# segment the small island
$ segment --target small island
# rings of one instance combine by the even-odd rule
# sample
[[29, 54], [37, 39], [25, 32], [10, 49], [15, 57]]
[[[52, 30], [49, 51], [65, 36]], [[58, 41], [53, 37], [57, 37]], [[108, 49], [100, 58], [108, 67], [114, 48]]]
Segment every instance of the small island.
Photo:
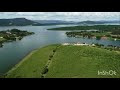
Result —
[[10, 30], [0, 31], [0, 47], [3, 47], [3, 43], [6, 42], [13, 41], [20, 40], [25, 36], [31, 35], [35, 33], [33, 32], [24, 31], [17, 29], [12, 29]]

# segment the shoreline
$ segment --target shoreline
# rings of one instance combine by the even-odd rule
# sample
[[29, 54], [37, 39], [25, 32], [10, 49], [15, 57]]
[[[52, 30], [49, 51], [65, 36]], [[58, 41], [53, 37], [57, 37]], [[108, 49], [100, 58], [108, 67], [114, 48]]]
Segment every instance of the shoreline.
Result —
[[[57, 52], [55, 51], [55, 52], [52, 51], [55, 49], [56, 46], [57, 46], [57, 44], [52, 44], [36, 49], [30, 52], [29, 54], [25, 56], [25, 57], [12, 68], [5, 75], [3, 75], [3, 78], [26, 78], [27, 77], [27, 78], [30, 78], [31, 77], [32, 78], [33, 77], [41, 78], [41, 75], [43, 76], [44, 79], [44, 76], [45, 76], [45, 78], [54, 77], [54, 76], [50, 76], [53, 75], [51, 74], [52, 73], [52, 69], [54, 69], [53, 67], [54, 67], [55, 64], [55, 67], [58, 67], [59, 65], [57, 66], [57, 64], [55, 63], [56, 61], [55, 60], [59, 60], [59, 61], [62, 59], [60, 58], [61, 56], [59, 56], [59, 55], [63, 55], [64, 56], [64, 54], [63, 54], [63, 50], [64, 52], [67, 52], [69, 49], [70, 51], [75, 51], [76, 52], [76, 55], [73, 54], [73, 55], [70, 56], [71, 57], [72, 56], [72, 57], [75, 57], [77, 55], [78, 51], [75, 50], [78, 50], [78, 48], [82, 54], [79, 56], [82, 57], [82, 58], [80, 62], [84, 60], [88, 60], [89, 59], [89, 60], [91, 60], [91, 58], [89, 58], [89, 57], [91, 57], [91, 55], [93, 55], [93, 54], [91, 54], [91, 53], [94, 53], [94, 52], [91, 52], [95, 50], [95, 52], [98, 52], [99, 53], [100, 52], [100, 53], [102, 52], [108, 55], [111, 55], [111, 53], [112, 53], [116, 55], [116, 54], [120, 54], [119, 52], [115, 52], [113, 51], [112, 52], [109, 50], [107, 51], [104, 49], [103, 48], [98, 48], [98, 47], [96, 47], [94, 48], [91, 46], [87, 44], [73, 43], [71, 44], [71, 43], [63, 43], [63, 44], [59, 44], [59, 45], [62, 45], [62, 48], [61, 49], [57, 50]], [[42, 54], [42, 52], [44, 52], [47, 51], [47, 56], [45, 56], [45, 57], [41, 58], [42, 61], [46, 61], [44, 63], [40, 61], [39, 61], [39, 59], [36, 61], [36, 58], [33, 58], [33, 57], [36, 57], [36, 54], [37, 54], [37, 57], [39, 55], [39, 56], [42, 55], [43, 56], [43, 55], [46, 55], [46, 54]], [[54, 58], [52, 59], [52, 61], [51, 61], [51, 59], [49, 59], [50, 54], [51, 55], [51, 52], [52, 52], [52, 55], [54, 55], [53, 53], [55, 53], [56, 52], [56, 54], [55, 54]], [[62, 62], [59, 62], [63, 64], [62, 62], [66, 60], [70, 61], [68, 59], [69, 59], [68, 57], [64, 57], [65, 60], [63, 60]], [[99, 66], [99, 63], [98, 62], [93, 62], [93, 63], [91, 63], [91, 65], [94, 64], [96, 65], [96, 63], [98, 63]], [[84, 55], [86, 56], [87, 54], [89, 56], [88, 59], [85, 58]], [[87, 65], [89, 61], [88, 62], [83, 62], [83, 64], [82, 65], [84, 64]], [[109, 61], [109, 59], [106, 58], [102, 58], [103, 61], [105, 59]], [[71, 47], [69, 47], [69, 45], [74, 46], [72, 47], [73, 49], [70, 49]], [[42, 74], [40, 74], [40, 72], [43, 72], [43, 71], [46, 72]], [[39, 50], [44, 49], [41, 52], [39, 52]], [[96, 61], [98, 61], [95, 59], [96, 57], [95, 55], [93, 60], [95, 59]], [[59, 68], [61, 68], [61, 66], [60, 66], [58, 69], [55, 69], [55, 70], [59, 70]], [[76, 59], [74, 58], [76, 60], [79, 62], [79, 60], [77, 58]], [[70, 59], [71, 63], [74, 60]], [[69, 64], [65, 64], [65, 67], [66, 67], [66, 65], [68, 65], [69, 66]], [[37, 54], [37, 52], [41, 53], [41, 54]], [[104, 57], [105, 57], [104, 54], [101, 54]], [[82, 76], [79, 76], [79, 74], [78, 74], [78, 77], [82, 77]], [[109, 69], [109, 67], [106, 67], [106, 70], [108, 68]], [[38, 63], [43, 63], [43, 64], [38, 64]], [[64, 73], [64, 72], [61, 72], [61, 75], [62, 75], [62, 73]], [[93, 75], [94, 77], [97, 77], [97, 76]], [[71, 68], [71, 64], [70, 64], [70, 68]], [[91, 70], [93, 70], [94, 69], [94, 67]], [[84, 51], [85, 53], [82, 53]], [[52, 62], [52, 65], [51, 65], [51, 62]], [[49, 65], [51, 65], [50, 68]], [[44, 71], [44, 70], [47, 70], [47, 71]], [[53, 73], [57, 75], [56, 73]], [[67, 45], [68, 47], [65, 46]], [[80, 47], [78, 47], [79, 45]], [[49, 53], [48, 51], [50, 51]], [[106, 51], [107, 53], [105, 53]], [[81, 56], [83, 54], [83, 56]], [[97, 56], [99, 56], [98, 54]], [[67, 58], [67, 59], [65, 59], [65, 58]], [[116, 60], [118, 60], [117, 58]], [[74, 63], [76, 65], [76, 63]], [[111, 63], [109, 63], [111, 65]], [[79, 66], [79, 64], [77, 64]], [[31, 65], [33, 66], [31, 67]], [[81, 67], [79, 67], [81, 69]], [[62, 68], [64, 70], [64, 68]], [[75, 69], [73, 69], [74, 71]], [[68, 70], [69, 72], [71, 72]], [[67, 75], [67, 73], [65, 73]], [[32, 59], [29, 59], [32, 58]], [[87, 67], [84, 67], [87, 68]], [[27, 69], [24, 69], [27, 68]], [[77, 73], [77, 72], [74, 72]], [[40, 77], [39, 74], [40, 74]], [[84, 46], [86, 46], [84, 47]], [[89, 47], [91, 47], [89, 48]], [[88, 48], [86, 49], [86, 48]], [[88, 49], [88, 51], [87, 50]], [[81, 50], [83, 50], [81, 51]], [[88, 52], [88, 51], [90, 51]], [[59, 53], [59, 55], [58, 54]], [[38, 57], [38, 58], [40, 58]], [[90, 62], [92, 62], [90, 61]], [[46, 67], [47, 66], [47, 68]], [[45, 69], [44, 68], [45, 67]], [[19, 70], [21, 70], [19, 71]], [[29, 71], [29, 70], [31, 70]], [[48, 73], [46, 74], [46, 73]], [[88, 73], [88, 74], [90, 74]], [[26, 75], [24, 76], [24, 75]], [[59, 77], [59, 75], [58, 76]], [[14, 76], [16, 76], [14, 77]], [[57, 77], [55, 76], [55, 77]], [[56, 46], [55, 45], [56, 45]], [[52, 47], [51, 47], [52, 46]], [[46, 49], [47, 48], [47, 49]], [[104, 50], [105, 50], [105, 51]], [[70, 53], [70, 52], [69, 53]], [[90, 52], [90, 53], [89, 52]], [[66, 55], [67, 55], [67, 54]], [[33, 55], [33, 56], [32, 56]], [[48, 56], [48, 57], [47, 57]], [[47, 58], [46, 57], [47, 57]], [[63, 57], [62, 57], [63, 58]], [[99, 58], [98, 58], [99, 59]], [[113, 60], [112, 60], [113, 61]], [[29, 63], [28, 63], [29, 62]], [[107, 63], [107, 62], [106, 62]], [[23, 65], [24, 64], [24, 65]], [[49, 68], [48, 68], [49, 67]], [[38, 69], [39, 68], [39, 69]], [[69, 69], [69, 68], [68, 68]], [[114, 68], [113, 68], [114, 69]], [[53, 70], [54, 71], [54, 70]], [[89, 71], [89, 70], [88, 70]], [[49, 72], [48, 72], [49, 71]], [[69, 76], [69, 75], [68, 75]], [[61, 76], [60, 77], [61, 77]]]
[[4, 77], [4, 75], [6, 76], [7, 75], [11, 72], [18, 68], [21, 64], [27, 60], [27, 58], [28, 58], [36, 52], [39, 50], [37, 49], [35, 49], [33, 50], [26, 55], [17, 63], [9, 70], [4, 74], [3, 75], [4, 79], [5, 78], [7, 77]]
[[[50, 46], [54, 47], [52, 46], [57, 45], [59, 44], [51, 44], [53, 45], [49, 44], [51, 45], [45, 45], [47, 46], [40, 47], [31, 51], [31, 52], [26, 55], [24, 56], [26, 57], [24, 57], [17, 63], [4, 74], [0, 76], [0, 77], [5, 78], [9, 78], [7, 77], [12, 78], [8, 76], [12, 74], [10, 73], [14, 73], [12, 72], [17, 71], [15, 70], [20, 68], [18, 67], [22, 67], [22, 65], [26, 62], [30, 62], [28, 61], [32, 62], [29, 60], [30, 56], [31, 58], [33, 54], [34, 57], [34, 54], [38, 52], [40, 50], [48, 47], [48, 46], [52, 47]], [[29, 69], [28, 68], [28, 70], [29, 70]], [[35, 70], [34, 71], [35, 73]]]
[[49, 45], [48, 45], [34, 49], [26, 54], [26, 55], [21, 58], [19, 62], [18, 60], [18, 64], [17, 62], [14, 66], [11, 67], [13, 68], [11, 68], [6, 72], [0, 75], [1, 76], [4, 78], [7, 78], [4, 76], [6, 76], [11, 72], [18, 68], [21, 64], [25, 62], [27, 59], [28, 58], [40, 49], [51, 45], [57, 45], [55, 44], [51, 44]]
[[[20, 59], [21, 60], [17, 62], [19, 63], [17, 63], [5, 73], [3, 73], [3, 76], [9, 75], [8, 74], [16, 69], [24, 62], [32, 55], [40, 49], [48, 46], [55, 45], [57, 44], [51, 44], [46, 46], [40, 47], [29, 52], [24, 56]], [[70, 46], [68, 45], [77, 46], [87, 46], [98, 47], [94, 44], [89, 45], [91, 44], [81, 43], [77, 42], [79, 43], [62, 43], [59, 45], [66, 46]], [[2, 75], [1, 74], [1, 76], [2, 76]]]

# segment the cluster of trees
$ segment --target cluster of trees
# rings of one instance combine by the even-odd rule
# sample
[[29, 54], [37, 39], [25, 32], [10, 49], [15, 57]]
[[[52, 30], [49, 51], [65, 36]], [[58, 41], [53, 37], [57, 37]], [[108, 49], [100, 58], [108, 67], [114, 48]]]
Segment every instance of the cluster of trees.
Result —
[[48, 72], [48, 68], [49, 67], [45, 66], [42, 71], [41, 74], [43, 75], [40, 77], [44, 78], [43, 74], [46, 74]]
[[114, 35], [116, 36], [111, 35], [111, 39], [112, 38], [120, 39], [120, 35]]
[[3, 45], [2, 43], [9, 41], [15, 41], [17, 39], [21, 40], [24, 36], [27, 36], [35, 33], [33, 32], [22, 31], [18, 29], [10, 29], [12, 30], [0, 31], [0, 36], [2, 39], [0, 42], [0, 47], [4, 46]]
[[23, 31], [16, 29], [11, 29], [13, 30], [1, 31], [0, 32], [0, 36], [7, 40], [13, 40], [11, 41], [16, 40], [16, 36], [17, 38], [18, 36], [20, 41], [24, 36], [30, 35], [35, 33], [31, 32]]
[[102, 48], [112, 51], [112, 50], [119, 51], [120, 51], [120, 47], [119, 46], [115, 46], [111, 45], [105, 46], [102, 44], [95, 43], [97, 44], [94, 45], [100, 48]]
[[[66, 32], [66, 35], [69, 37], [73, 37], [82, 36], [83, 38], [86, 37], [90, 39], [90, 38], [94, 37], [94, 34], [93, 36], [91, 32], [82, 31], [80, 32]], [[96, 37], [96, 39], [101, 39], [101, 36], [97, 36], [99, 37]]]
[[[96, 25], [92, 26], [78, 26], [68, 27], [54, 28], [49, 30], [83, 30], [85, 31], [75, 32], [66, 32], [66, 35], [69, 37], [77, 37], [81, 36], [90, 38], [94, 36], [95, 36], [97, 40], [100, 40], [102, 36], [110, 37], [114, 39], [114, 38], [119, 39], [120, 39], [120, 25]], [[91, 31], [89, 32], [85, 30], [87, 30], [98, 30], [96, 31]], [[104, 32], [107, 32], [105, 36], [104, 33]], [[97, 32], [99, 35], [96, 35]], [[111, 33], [108, 33], [109, 32]]]
[[111, 50], [120, 51], [120, 47], [119, 46], [107, 45], [109, 46], [105, 47], [105, 49]]
[[102, 36], [96, 36], [96, 40], [100, 40]]
[[112, 31], [112, 34], [115, 35], [120, 35], [120, 29]]
[[35, 33], [33, 32], [21, 31], [22, 30], [15, 29], [11, 29], [13, 30], [8, 30], [9, 32], [17, 36], [25, 36], [30, 35]]
[[41, 78], [44, 78], [44, 74], [45, 74], [49, 71], [48, 67], [56, 51], [58, 47], [58, 45], [54, 50], [53, 48], [53, 53], [50, 55], [49, 56], [48, 60], [50, 60], [49, 64], [48, 62], [47, 65], [46, 64], [42, 71], [41, 74]]
[[6, 38], [4, 39], [9, 40], [15, 41], [16, 39], [17, 38], [12, 35], [6, 35], [2, 38]]
[[[104, 36], [106, 37], [110, 37], [114, 39], [114, 38], [119, 39], [120, 39], [120, 30], [114, 30], [116, 31], [109, 32], [109, 33], [105, 31], [87, 31], [73, 32], [66, 32], [66, 35], [69, 37], [77, 37], [82, 36], [84, 38], [85, 37], [89, 38], [96, 37], [97, 41], [98, 40], [102, 39], [100, 38]], [[104, 34], [104, 32], [105, 32], [105, 33]]]
[[96, 43], [95, 46], [100, 47], [105, 47], [103, 46], [105, 45], [101, 44]]
[[82, 31], [80, 32], [66, 32], [66, 35], [69, 36], [73, 37], [78, 36], [84, 36], [82, 37], [90, 36], [94, 36], [90, 34], [92, 33], [88, 32], [84, 31], [85, 32]]

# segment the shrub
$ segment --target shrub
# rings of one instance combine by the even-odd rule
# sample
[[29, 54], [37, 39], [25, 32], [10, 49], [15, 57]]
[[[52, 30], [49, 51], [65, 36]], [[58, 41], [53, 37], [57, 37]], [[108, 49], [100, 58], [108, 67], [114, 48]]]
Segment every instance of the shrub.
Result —
[[41, 74], [41, 78], [44, 78], [43, 74], [42, 76]]
[[54, 52], [56, 52], [55, 48], [53, 51]]
[[101, 36], [96, 36], [96, 39], [99, 40], [101, 39]]
[[111, 51], [114, 49], [110, 48], [108, 49]]
[[50, 55], [49, 58], [51, 59], [53, 56], [54, 55]]
[[42, 72], [42, 74], [46, 74], [48, 72], [48, 68], [45, 66]]

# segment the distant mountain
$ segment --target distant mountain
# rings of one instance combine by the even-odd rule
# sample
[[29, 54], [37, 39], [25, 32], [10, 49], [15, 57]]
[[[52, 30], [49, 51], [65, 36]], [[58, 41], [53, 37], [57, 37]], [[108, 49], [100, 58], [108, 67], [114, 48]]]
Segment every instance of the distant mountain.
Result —
[[72, 21], [68, 21], [56, 20], [33, 20], [34, 22], [38, 22], [39, 23], [48, 25], [57, 24], [76, 24], [77, 22]]
[[110, 23], [120, 23], [120, 20], [116, 20], [110, 21], [102, 21], [104, 20], [98, 22]]
[[114, 23], [120, 23], [120, 21], [115, 20], [113, 21], [105, 21], [101, 20], [103, 21], [86, 21], [78, 22], [78, 24], [101, 24]]
[[40, 23], [34, 22], [34, 21], [23, 18], [15, 18], [11, 19], [0, 19], [0, 26], [20, 26], [33, 25], [42, 25]]
[[104, 24], [104, 22], [96, 21], [81, 21], [83, 22], [79, 22], [79, 24]]
[[46, 25], [50, 25], [63, 24], [72, 24], [76, 23], [72, 21], [68, 21], [54, 20], [29, 20], [25, 18], [15, 18], [11, 19], [0, 19], [0, 26], [25, 26], [29, 25], [36, 26]]
[[84, 21], [80, 22], [70, 21], [54, 20], [29, 20], [25, 18], [14, 18], [12, 19], [0, 19], [0, 26], [25, 26], [29, 25], [36, 26], [51, 25], [58, 25], [65, 24], [63, 25], [68, 24], [77, 24], [75, 25], [79, 24], [77, 25], [82, 24], [99, 24], [114, 23], [120, 23], [120, 21], [114, 21], [116, 20], [110, 21]]

